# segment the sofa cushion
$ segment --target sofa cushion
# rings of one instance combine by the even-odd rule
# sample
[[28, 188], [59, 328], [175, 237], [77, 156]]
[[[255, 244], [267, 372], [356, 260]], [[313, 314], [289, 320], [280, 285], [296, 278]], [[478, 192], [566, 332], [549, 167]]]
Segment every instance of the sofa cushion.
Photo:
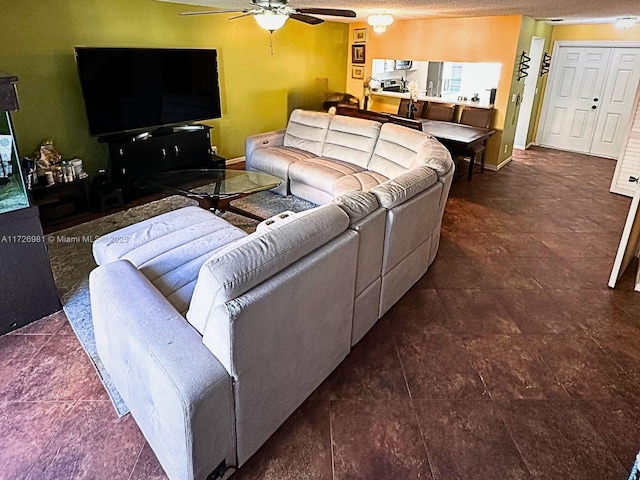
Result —
[[335, 182], [341, 177], [363, 171], [364, 169], [348, 162], [318, 157], [299, 162], [292, 164], [289, 170], [289, 177], [291, 181], [313, 186], [317, 189], [328, 193], [333, 194], [333, 187]]
[[348, 192], [357, 191], [369, 191], [374, 187], [388, 180], [388, 178], [374, 171], [364, 171], [357, 173], [341, 177], [334, 183], [332, 192], [335, 197], [342, 195]]
[[94, 259], [98, 265], [126, 258], [137, 267], [164, 252], [219, 229], [233, 227], [230, 223], [209, 211], [196, 206], [190, 206], [171, 211], [148, 219], [120, 229], [105, 235], [96, 240], [92, 246]]
[[393, 179], [387, 181], [371, 189], [371, 193], [375, 195], [380, 205], [385, 208], [390, 209], [402, 203], [435, 184], [438, 179], [437, 175], [430, 167], [419, 167]]
[[99, 265], [122, 259], [130, 261], [160, 292], [183, 315], [188, 308], [195, 285], [200, 267], [211, 255], [226, 245], [247, 236], [245, 232], [210, 212], [194, 205], [163, 214], [113, 232], [100, 238], [93, 246], [94, 256]]
[[381, 123], [363, 119], [344, 116], [335, 116], [331, 119], [324, 144], [321, 156], [348, 162], [359, 166], [365, 169], [370, 160], [380, 131]]
[[222, 249], [206, 261], [201, 268], [187, 317], [192, 326], [203, 333], [214, 308], [241, 295], [336, 237], [349, 227], [349, 218], [343, 210], [335, 205], [325, 205], [296, 214], [294, 220], [284, 223], [278, 229], [255, 232], [230, 246]]
[[408, 170], [422, 166], [429, 166], [440, 175], [449, 171], [453, 166], [450, 154], [442, 144], [429, 134], [390, 123], [386, 123], [381, 128], [380, 135], [371, 160], [368, 165], [368, 169], [379, 173], [391, 179], [406, 173]]
[[284, 139], [284, 146], [296, 148], [313, 154], [317, 156], [321, 155], [324, 142], [329, 124], [332, 117], [328, 113], [308, 111], [297, 109], [292, 112], [289, 120]]
[[304, 160], [315, 157], [315, 155], [306, 151], [291, 147], [268, 147], [255, 149], [252, 154], [250, 169], [268, 173], [284, 180], [288, 180], [289, 170], [290, 166], [295, 163]]

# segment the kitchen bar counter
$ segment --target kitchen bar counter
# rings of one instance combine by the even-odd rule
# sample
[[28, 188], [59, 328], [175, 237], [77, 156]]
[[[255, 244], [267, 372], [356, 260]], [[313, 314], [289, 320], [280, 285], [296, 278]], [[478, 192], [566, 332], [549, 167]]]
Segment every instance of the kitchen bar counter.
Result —
[[[454, 101], [446, 100], [440, 97], [431, 97], [423, 95], [418, 95], [418, 101], [453, 103], [457, 105], [466, 105], [483, 108], [490, 108], [493, 106], [488, 104], [484, 104], [480, 102], [462, 101]], [[407, 92], [403, 93], [387, 91], [372, 91], [372, 95], [377, 96], [392, 98], [403, 99], [409, 99], [411, 95]]]

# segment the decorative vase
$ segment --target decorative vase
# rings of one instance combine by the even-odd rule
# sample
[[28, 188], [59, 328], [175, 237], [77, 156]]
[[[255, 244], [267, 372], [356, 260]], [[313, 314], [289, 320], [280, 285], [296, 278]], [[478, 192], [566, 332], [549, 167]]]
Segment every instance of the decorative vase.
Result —
[[407, 105], [407, 111], [406, 118], [410, 119], [414, 119], [414, 112], [418, 111], [417, 110], [417, 108], [414, 103], [414, 102], [410, 100], [410, 101]]

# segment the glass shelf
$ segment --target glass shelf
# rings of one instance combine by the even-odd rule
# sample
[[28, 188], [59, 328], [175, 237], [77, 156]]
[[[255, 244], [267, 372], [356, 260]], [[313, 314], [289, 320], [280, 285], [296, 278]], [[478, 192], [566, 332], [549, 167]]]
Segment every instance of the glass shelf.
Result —
[[28, 195], [26, 190], [16, 144], [9, 112], [0, 112], [0, 214], [16, 210], [30, 206]]

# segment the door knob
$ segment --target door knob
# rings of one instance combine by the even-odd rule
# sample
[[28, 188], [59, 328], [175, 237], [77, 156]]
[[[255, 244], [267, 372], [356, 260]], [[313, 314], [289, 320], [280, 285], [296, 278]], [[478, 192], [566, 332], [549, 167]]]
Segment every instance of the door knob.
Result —
[[593, 101], [596, 102], [600, 99], [597, 98], [594, 98]]
[[591, 109], [593, 110], [597, 109], [597, 106], [596, 105], [592, 105]]

